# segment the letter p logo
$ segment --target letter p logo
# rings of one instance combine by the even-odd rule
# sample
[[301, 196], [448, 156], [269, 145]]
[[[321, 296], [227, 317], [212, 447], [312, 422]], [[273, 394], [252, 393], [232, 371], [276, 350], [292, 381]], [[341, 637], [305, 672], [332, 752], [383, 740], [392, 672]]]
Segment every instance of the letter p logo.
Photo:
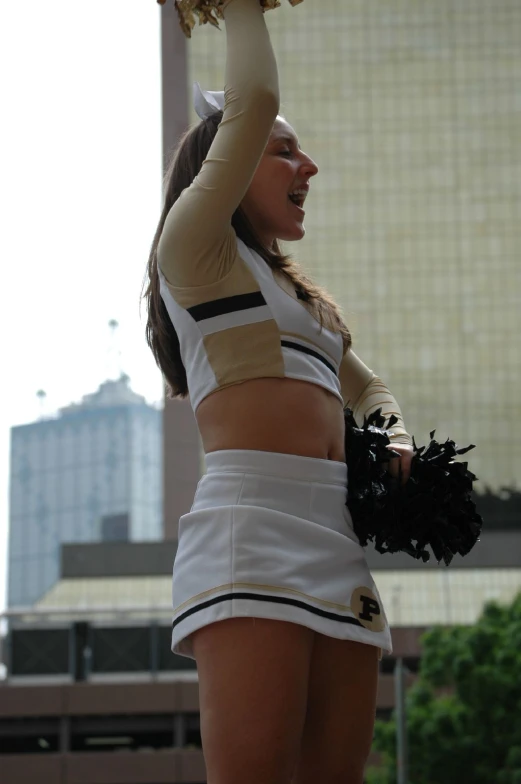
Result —
[[383, 631], [386, 624], [386, 620], [379, 602], [374, 593], [368, 587], [359, 587], [353, 592], [351, 600], [351, 608], [356, 617], [364, 627], [372, 631], [377, 632]]

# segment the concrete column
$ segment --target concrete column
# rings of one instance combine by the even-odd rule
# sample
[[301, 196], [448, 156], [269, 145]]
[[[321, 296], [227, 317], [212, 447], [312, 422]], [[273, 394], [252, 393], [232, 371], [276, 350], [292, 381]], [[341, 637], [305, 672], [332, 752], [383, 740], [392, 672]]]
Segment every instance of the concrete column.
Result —
[[60, 718], [59, 741], [59, 750], [60, 754], [64, 754], [70, 752], [70, 717], [62, 715]]
[[[200, 441], [195, 419], [190, 404], [187, 400], [171, 400], [166, 398], [163, 415], [163, 457], [164, 473], [163, 490], [164, 494], [163, 521], [164, 539], [178, 539], [178, 518], [189, 511], [200, 475]], [[188, 104], [187, 41], [181, 30], [173, 2], [167, 2], [161, 9], [163, 145], [163, 168], [165, 168], [178, 139], [189, 125]]]
[[186, 744], [186, 719], [184, 713], [176, 713], [173, 718], [173, 744], [174, 748], [183, 748]]

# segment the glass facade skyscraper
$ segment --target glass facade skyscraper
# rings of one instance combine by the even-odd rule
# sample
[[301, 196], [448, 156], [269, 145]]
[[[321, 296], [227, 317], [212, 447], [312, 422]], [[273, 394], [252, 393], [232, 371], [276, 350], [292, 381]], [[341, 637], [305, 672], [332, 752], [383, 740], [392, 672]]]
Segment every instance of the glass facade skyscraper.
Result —
[[[298, 243], [282, 243], [312, 276], [334, 296], [353, 335], [353, 350], [386, 382], [400, 404], [408, 431], [416, 436], [418, 446], [428, 443], [430, 429], [437, 428], [436, 439], [454, 438], [459, 446], [478, 445], [468, 456], [469, 465], [479, 478], [476, 489], [518, 486], [521, 474], [520, 357], [518, 336], [521, 328], [521, 103], [518, 83], [521, 75], [521, 4], [516, 0], [424, 0], [349, 0], [307, 0], [293, 9], [283, 0], [281, 8], [265, 13], [278, 64], [281, 92], [281, 113], [295, 129], [301, 145], [320, 167], [306, 202], [306, 237]], [[190, 94], [194, 80], [207, 90], [224, 89], [225, 29], [220, 32], [209, 25], [196, 28], [188, 45]], [[191, 122], [199, 120], [191, 106]]]
[[[431, 429], [440, 443], [451, 437], [461, 447], [475, 444], [477, 448], [461, 458], [477, 476], [476, 492], [505, 502], [492, 521], [483, 509], [484, 527], [504, 525], [507, 513], [512, 517], [521, 486], [520, 332], [521, 218], [521, 4], [516, 0], [426, 0], [420, 4], [412, 0], [307, 0], [293, 9], [283, 0], [280, 9], [265, 13], [279, 68], [281, 113], [293, 127], [303, 150], [320, 166], [306, 201], [305, 239], [281, 245], [338, 301], [353, 338], [353, 350], [389, 387], [402, 409], [406, 428], [420, 446], [428, 444]], [[374, 567], [373, 575], [393, 627], [433, 622], [432, 607], [444, 621], [472, 622], [471, 597], [513, 596], [520, 586], [520, 571], [506, 569], [503, 581], [496, 570], [476, 571], [474, 582], [454, 566], [436, 573], [408, 570]], [[225, 30], [220, 33], [209, 25], [197, 27], [187, 47], [189, 87], [197, 80], [205, 91], [224, 89]], [[190, 122], [199, 121], [191, 106]]]
[[15, 427], [11, 430], [11, 454], [8, 601], [9, 607], [32, 605], [55, 583], [59, 575], [60, 544], [66, 542], [120, 541], [154, 540], [162, 538], [162, 412], [146, 403], [145, 399], [133, 392], [129, 386], [127, 377], [123, 375], [119, 380], [107, 380], [96, 393], [84, 397], [81, 403], [61, 409], [58, 416]]

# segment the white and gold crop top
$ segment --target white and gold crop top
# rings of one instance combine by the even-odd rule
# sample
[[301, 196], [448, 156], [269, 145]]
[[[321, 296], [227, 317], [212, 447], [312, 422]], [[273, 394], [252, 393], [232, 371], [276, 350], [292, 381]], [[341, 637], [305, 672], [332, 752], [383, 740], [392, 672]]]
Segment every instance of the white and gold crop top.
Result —
[[[273, 272], [263, 258], [238, 238], [231, 224], [232, 215], [244, 197], [267, 143], [279, 108], [278, 73], [259, 0], [229, 0], [224, 11], [227, 39], [225, 103], [223, 119], [201, 169], [191, 185], [183, 191], [168, 214], [158, 247], [158, 265], [161, 296], [179, 338], [182, 361], [186, 370], [190, 401], [194, 412], [203, 399], [216, 390], [256, 378], [269, 377], [300, 379], [324, 387], [352, 409], [357, 422], [362, 423], [363, 417], [380, 407], [387, 419], [393, 412], [399, 419], [389, 434], [395, 442], [411, 443], [398, 404], [381, 380], [350, 350], [344, 355], [341, 335], [322, 327], [299, 299], [285, 275]], [[276, 146], [270, 154], [279, 154]]]

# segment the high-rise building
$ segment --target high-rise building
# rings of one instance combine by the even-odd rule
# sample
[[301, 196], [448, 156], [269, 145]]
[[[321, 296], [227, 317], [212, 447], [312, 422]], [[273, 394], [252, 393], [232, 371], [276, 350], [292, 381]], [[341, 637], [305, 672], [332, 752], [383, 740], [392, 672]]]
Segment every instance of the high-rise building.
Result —
[[58, 579], [60, 545], [65, 542], [125, 541], [153, 540], [162, 538], [162, 412], [148, 403], [130, 388], [128, 376], [122, 374], [119, 379], [105, 381], [96, 393], [84, 396], [81, 402], [61, 409], [58, 416], [11, 428], [10, 510], [9, 519], [8, 606], [27, 606], [38, 600]]
[[[265, 14], [278, 64], [281, 100], [280, 112], [295, 130], [302, 148], [318, 165], [305, 206], [305, 239], [281, 245], [339, 302], [353, 337], [353, 349], [387, 384], [401, 405], [407, 429], [424, 445], [432, 427], [441, 442], [449, 436], [462, 445], [477, 444], [468, 461], [480, 480], [476, 489], [520, 486], [521, 466], [519, 391], [521, 364], [516, 336], [520, 330], [519, 280], [521, 241], [521, 179], [519, 73], [520, 4], [515, 0], [456, 4], [447, 0], [377, 2], [325, 0], [307, 0], [293, 9], [283, 0], [280, 9]], [[223, 21], [221, 34], [209, 25], [196, 28], [187, 48], [190, 122], [198, 122], [191, 100], [192, 81], [207, 90], [223, 90], [226, 41]]]

